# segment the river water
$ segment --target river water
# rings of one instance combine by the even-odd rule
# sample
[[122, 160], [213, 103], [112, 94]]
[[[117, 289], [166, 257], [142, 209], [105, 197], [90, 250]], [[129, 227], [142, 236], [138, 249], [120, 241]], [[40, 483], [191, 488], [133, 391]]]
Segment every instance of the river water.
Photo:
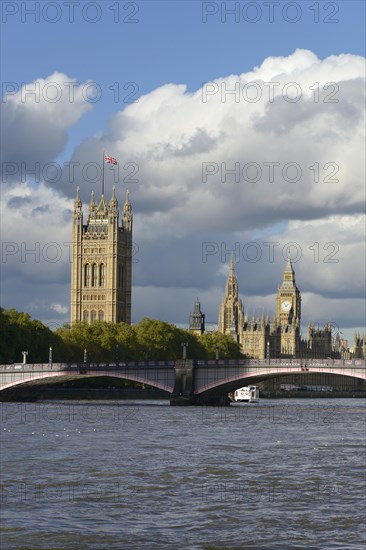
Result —
[[1, 549], [89, 549], [203, 549], [365, 549], [365, 471], [366, 401], [362, 399], [283, 399], [226, 407], [172, 407], [165, 401], [2, 403], [1, 411]]

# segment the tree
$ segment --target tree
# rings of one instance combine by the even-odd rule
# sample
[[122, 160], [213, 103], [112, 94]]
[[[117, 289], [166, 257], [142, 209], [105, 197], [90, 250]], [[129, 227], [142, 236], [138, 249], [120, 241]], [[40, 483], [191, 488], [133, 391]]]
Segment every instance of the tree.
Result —
[[23, 349], [29, 352], [28, 362], [48, 362], [48, 349], [53, 346], [53, 362], [83, 362], [84, 349], [87, 349], [87, 358], [89, 362], [113, 362], [118, 361], [175, 360], [182, 358], [182, 343], [188, 343], [187, 357], [191, 359], [215, 359], [216, 346], [220, 347], [220, 358], [240, 358], [240, 347], [231, 336], [215, 332], [210, 332], [200, 336], [163, 321], [145, 318], [135, 325], [99, 321], [89, 324], [82, 321], [71, 324], [65, 324], [54, 332], [37, 320], [32, 320], [29, 314], [0, 308], [0, 328], [2, 336], [0, 340], [0, 363], [20, 362]]
[[223, 334], [219, 332], [215, 331], [216, 332], [209, 332], [204, 334], [200, 337], [201, 343], [205, 351], [207, 358], [211, 359], [215, 359], [216, 353], [215, 347], [220, 347], [219, 354], [220, 358], [224, 358], [227, 359], [231, 358], [233, 359], [241, 357], [240, 347], [238, 343], [234, 340], [232, 336]]
[[28, 313], [18, 312], [14, 309], [5, 310], [0, 307], [0, 330], [2, 336], [0, 340], [0, 363], [22, 362], [22, 351], [28, 351], [28, 362], [47, 362], [50, 345], [56, 350], [60, 348], [61, 343], [56, 334], [38, 320], [32, 320]]

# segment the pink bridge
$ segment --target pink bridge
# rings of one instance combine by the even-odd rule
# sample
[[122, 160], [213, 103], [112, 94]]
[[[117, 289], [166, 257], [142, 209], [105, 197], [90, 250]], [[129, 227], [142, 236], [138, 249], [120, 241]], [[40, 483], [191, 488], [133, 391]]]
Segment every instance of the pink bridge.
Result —
[[309, 360], [299, 359], [271, 359], [257, 360], [251, 359], [196, 361], [185, 359], [174, 361], [134, 362], [114, 364], [97, 364], [87, 363], [75, 364], [57, 363], [0, 365], [0, 400], [2, 391], [20, 385], [37, 385], [46, 383], [67, 381], [87, 377], [108, 377], [125, 379], [146, 384], [168, 392], [171, 397], [171, 404], [199, 404], [210, 399], [214, 401], [239, 387], [270, 378], [293, 374], [316, 373], [346, 376], [366, 380], [365, 361], [360, 359], [347, 360], [314, 358]]

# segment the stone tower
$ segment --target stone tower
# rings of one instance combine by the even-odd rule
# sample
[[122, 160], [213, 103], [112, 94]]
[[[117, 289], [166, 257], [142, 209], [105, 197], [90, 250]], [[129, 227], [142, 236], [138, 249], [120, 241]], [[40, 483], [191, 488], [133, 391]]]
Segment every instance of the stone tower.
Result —
[[119, 210], [114, 186], [112, 196], [107, 205], [103, 193], [98, 206], [94, 200], [94, 193], [92, 192], [87, 221], [84, 226], [82, 206], [78, 187], [72, 218], [72, 254], [71, 277], [71, 323], [82, 320], [90, 323], [97, 320], [112, 322], [131, 322], [131, 280], [132, 258], [132, 208], [127, 191], [122, 214], [122, 224], [119, 223]]
[[201, 305], [198, 299], [198, 297], [194, 305], [194, 310], [190, 315], [189, 330], [197, 334], [203, 334], [205, 331], [205, 315], [201, 310]]
[[242, 302], [238, 294], [238, 285], [235, 273], [234, 266], [233, 256], [231, 256], [230, 270], [226, 286], [225, 294], [220, 306], [219, 315], [219, 322], [218, 329], [220, 333], [232, 335], [237, 342], [241, 343], [241, 338], [244, 318], [244, 314]]
[[290, 256], [288, 256], [287, 264], [284, 271], [283, 280], [281, 285], [278, 289], [276, 308], [276, 319], [281, 331], [281, 336], [280, 351], [282, 355], [295, 356], [299, 352], [300, 342], [301, 299], [300, 292], [296, 285], [294, 269], [293, 269]]
[[354, 356], [355, 358], [366, 359], [366, 336], [365, 334], [361, 335], [358, 331], [354, 335]]

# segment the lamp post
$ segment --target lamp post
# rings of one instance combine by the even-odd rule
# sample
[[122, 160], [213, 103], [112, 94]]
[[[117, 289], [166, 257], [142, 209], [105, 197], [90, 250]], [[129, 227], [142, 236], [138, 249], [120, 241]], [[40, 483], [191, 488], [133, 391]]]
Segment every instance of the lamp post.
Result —
[[270, 360], [270, 343], [268, 339], [266, 347], [266, 357], [269, 362]]
[[22, 351], [23, 359], [23, 364], [26, 364], [27, 362], [28, 351]]
[[183, 357], [182, 355], [183, 360], [187, 359], [187, 352], [188, 342], [187, 344], [186, 342], [181, 344], [183, 349]]
[[49, 350], [49, 365], [51, 368], [52, 364], [52, 348], [50, 345]]
[[84, 363], [87, 363], [87, 350], [85, 347], [84, 352], [84, 357], [83, 359]]
[[219, 359], [219, 353], [221, 348], [219, 346], [215, 346], [215, 360], [218, 361]]

